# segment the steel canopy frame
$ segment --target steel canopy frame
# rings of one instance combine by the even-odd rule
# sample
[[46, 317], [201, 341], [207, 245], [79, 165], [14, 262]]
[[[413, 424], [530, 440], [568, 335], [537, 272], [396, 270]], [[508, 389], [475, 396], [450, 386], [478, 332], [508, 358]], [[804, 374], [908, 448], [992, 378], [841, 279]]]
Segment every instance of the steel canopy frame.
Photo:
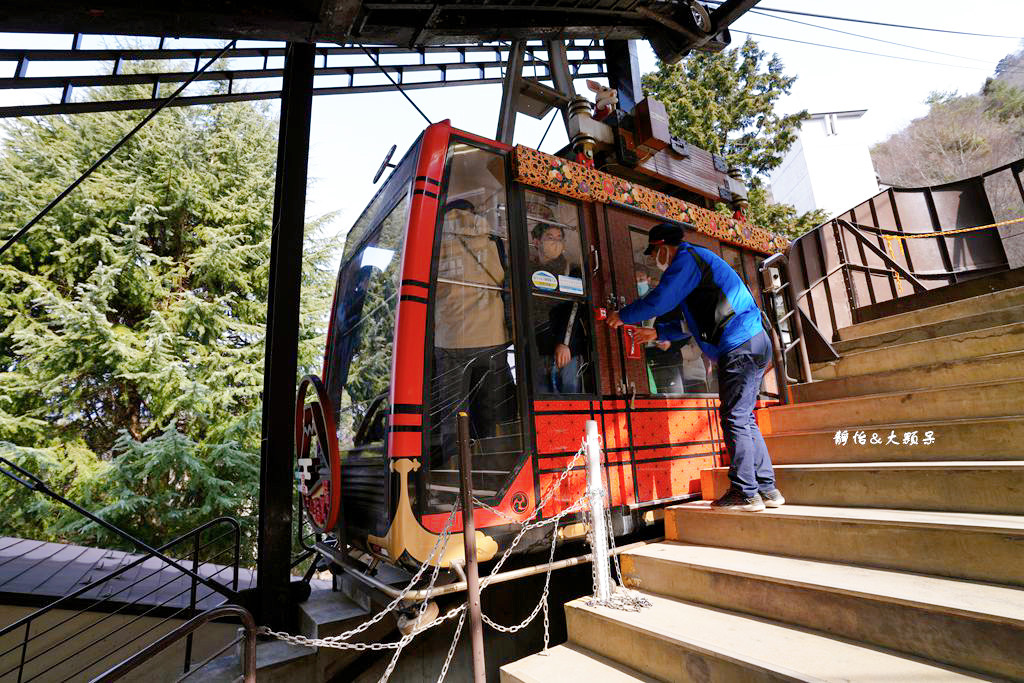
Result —
[[[14, 77], [0, 79], [0, 89], [48, 87], [62, 90], [59, 103], [0, 109], [0, 116], [19, 116], [114, 109], [152, 109], [167, 103], [159, 97], [161, 83], [185, 82], [199, 69], [152, 75], [124, 74], [124, 60], [138, 58], [197, 60], [214, 53], [207, 49], [181, 49], [139, 50], [82, 50], [82, 34], [181, 35], [258, 40], [288, 41], [286, 47], [238, 48], [230, 57], [263, 57], [262, 68], [235, 71], [223, 68], [213, 73], [229, 83], [226, 92], [191, 95], [175, 100], [173, 106], [282, 97], [269, 281], [262, 424], [258, 556], [258, 619], [276, 630], [292, 628], [295, 610], [289, 595], [291, 547], [293, 463], [292, 425], [296, 380], [301, 266], [312, 97], [316, 94], [389, 90], [392, 84], [354, 85], [354, 79], [370, 69], [348, 64], [337, 71], [327, 63], [328, 57], [359, 48], [315, 46], [317, 39], [342, 44], [354, 41], [387, 45], [372, 48], [378, 54], [417, 54], [418, 65], [383, 65], [404, 89], [503, 82], [501, 77], [488, 77], [487, 70], [505, 66], [501, 46], [460, 45], [436, 48], [431, 45], [482, 41], [649, 38], [661, 58], [675, 61], [692, 49], [721, 49], [728, 41], [727, 27], [758, 0], [728, 0], [712, 12], [712, 32], [698, 39], [675, 19], [686, 19], [688, 1], [636, 0], [515, 0], [506, 3], [470, 2], [362, 2], [358, 0], [255, 0], [243, 4], [228, 0], [191, 0], [163, 5], [112, 0], [94, 0], [87, 4], [69, 0], [9, 0], [1, 11], [6, 31], [75, 32], [70, 50], [0, 50], [0, 61], [14, 62]], [[93, 107], [72, 100], [74, 88], [119, 84], [151, 84], [150, 97]], [[107, 78], [94, 74], [35, 78], [27, 75], [32, 61], [85, 61], [99, 58], [115, 63]], [[237, 92], [234, 81], [282, 77], [283, 90]], [[637, 73], [627, 64], [617, 64], [612, 78], [639, 98]], [[581, 69], [601, 64], [585, 51], [582, 57], [567, 59], [575, 77], [603, 75], [603, 70], [582, 74]], [[349, 76], [347, 85], [316, 88], [315, 76]], [[441, 52], [457, 56], [458, 62], [428, 65], [427, 55]], [[448, 70], [477, 69], [478, 79], [448, 79]], [[405, 81], [405, 74], [433, 73], [434, 81]], [[494, 51], [495, 59], [467, 60], [472, 51]], [[612, 60], [631, 59], [628, 46], [619, 45]], [[268, 59], [284, 56], [284, 68], [271, 70]], [[536, 78], [551, 79], [549, 71]]]
[[[71, 49], [0, 49], [0, 64], [13, 65], [13, 75], [0, 78], [0, 90], [29, 90], [40, 93], [40, 102], [0, 107], [0, 118], [157, 108], [168, 98], [160, 96], [160, 87], [190, 80], [220, 86], [217, 90], [196, 94], [193, 87], [170, 106], [178, 106], [275, 99], [281, 96], [279, 88], [252, 89], [245, 87], [258, 82], [274, 83], [285, 76], [280, 61], [285, 55], [286, 47], [236, 47], [225, 53], [219, 65], [196, 76], [200, 63], [219, 52], [210, 48], [161, 47], [157, 48], [81, 49], [83, 34], [73, 36]], [[371, 78], [384, 70], [406, 90], [501, 83], [511, 48], [503, 43], [424, 47], [414, 50], [389, 46], [365, 46], [374, 61], [388, 56], [390, 63], [373, 64], [359, 46], [316, 46], [314, 76], [322, 79], [319, 86], [314, 82], [313, 95], [370, 93], [395, 90], [394, 84]], [[596, 78], [606, 74], [602, 43], [570, 44], [568, 63], [575, 78]], [[146, 94], [127, 99], [74, 100], [75, 88], [101, 88], [128, 85], [147, 85]], [[542, 59], [537, 56], [547, 51], [547, 45], [538, 41], [523, 43], [530, 72], [529, 80], [549, 80], [551, 76], [546, 57]], [[30, 75], [31, 65], [58, 63], [80, 67], [73, 70], [86, 72], [64, 75]], [[167, 64], [167, 71], [137, 73], [124, 71], [127, 65], [141, 60]], [[60, 90], [60, 101], [43, 101], [46, 90]], [[192, 64], [192, 70], [182, 70], [182, 61]]]

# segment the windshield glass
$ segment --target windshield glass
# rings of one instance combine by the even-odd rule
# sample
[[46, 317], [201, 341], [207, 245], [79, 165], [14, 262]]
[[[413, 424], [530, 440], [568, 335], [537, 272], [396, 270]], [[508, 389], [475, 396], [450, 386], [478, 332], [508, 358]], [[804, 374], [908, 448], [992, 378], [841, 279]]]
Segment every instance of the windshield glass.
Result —
[[[336, 412], [336, 421], [341, 448], [353, 448], [361, 421], [377, 398], [386, 396], [390, 385], [395, 315], [398, 298], [402, 239], [406, 221], [407, 197], [403, 197], [362, 244], [352, 250], [339, 273], [327, 372], [327, 388]], [[382, 441], [384, 426], [369, 424], [362, 432], [360, 441]], [[376, 410], [382, 420], [388, 411]]]

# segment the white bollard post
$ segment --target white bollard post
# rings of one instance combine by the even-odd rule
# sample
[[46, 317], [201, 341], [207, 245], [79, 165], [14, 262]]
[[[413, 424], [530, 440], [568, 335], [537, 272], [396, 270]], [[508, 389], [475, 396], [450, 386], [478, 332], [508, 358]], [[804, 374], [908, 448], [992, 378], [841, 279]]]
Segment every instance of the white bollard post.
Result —
[[588, 420], [586, 424], [585, 445], [587, 484], [592, 525], [592, 548], [595, 583], [595, 598], [602, 603], [608, 603], [611, 596], [611, 579], [609, 563], [608, 531], [606, 526], [605, 507], [606, 493], [602, 474], [601, 451], [596, 420]]

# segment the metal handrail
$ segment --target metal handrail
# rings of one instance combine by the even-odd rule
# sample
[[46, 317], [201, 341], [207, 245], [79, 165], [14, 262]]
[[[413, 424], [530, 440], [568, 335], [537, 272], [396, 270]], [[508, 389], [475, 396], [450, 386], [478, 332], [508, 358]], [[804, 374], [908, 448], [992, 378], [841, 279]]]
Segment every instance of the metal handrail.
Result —
[[[237, 596], [241, 530], [237, 520], [225, 516], [211, 520], [159, 547], [163, 551], [191, 540], [194, 546], [191, 551], [193, 568], [191, 572], [174, 575], [171, 579], [131, 602], [127, 602], [99, 621], [92, 623], [60, 642], [67, 642], [93, 629], [99, 624], [131, 607], [160, 589], [182, 579], [190, 579], [190, 585], [167, 600], [145, 611], [126, 624], [96, 639], [42, 672], [48, 671], [98, 644], [106, 641], [108, 637], [186, 593], [191, 594], [188, 604], [164, 619], [161, 624], [183, 612], [194, 612], [199, 599], [196, 589], [200, 584], [207, 585], [219, 574], [227, 570], [232, 570], [230, 595]], [[169, 565], [163, 564], [154, 571], [149, 572], [112, 594], [100, 597], [84, 608], [78, 608], [72, 602], [147, 562], [158, 555], [146, 553], [102, 577], [87, 584], [14, 622], [0, 630], [0, 638], [23, 628], [24, 632], [20, 642], [0, 655], [8, 654], [20, 648], [21, 654], [19, 663], [0, 677], [18, 671], [18, 681], [22, 680], [26, 666], [44, 654], [40, 652], [28, 658], [27, 654], [30, 643], [105, 603], [116, 602], [115, 597], [136, 585], [166, 570]], [[199, 552], [232, 536], [232, 546], [220, 551], [215, 557], [234, 551], [232, 564], [205, 578], [199, 575]], [[37, 633], [32, 633], [32, 627], [40, 618], [58, 609], [75, 609], [73, 614]], [[229, 530], [201, 544], [203, 533], [216, 526], [229, 525]], [[191, 666], [191, 635], [186, 650], [185, 667], [186, 673]], [[160, 624], [131, 639], [137, 640], [145, 636]], [[209, 593], [202, 598], [205, 599], [218, 593], [208, 587]], [[37, 479], [30, 474], [26, 473], [29, 478]], [[202, 562], [207, 565], [212, 559]], [[121, 649], [129, 644], [123, 643]]]
[[[839, 218], [834, 220], [837, 225], [844, 228], [854, 236], [859, 242], [865, 246], [911, 284], [917, 292], [924, 292], [928, 290], [911, 272], [899, 264], [887, 253], [872, 242], [858, 229], [845, 219]], [[941, 236], [941, 232], [935, 234]]]
[[[789, 287], [792, 291], [791, 282], [788, 278], [788, 255], [782, 251], [765, 258], [758, 266], [758, 274], [762, 289], [762, 298], [767, 297], [768, 301], [762, 301], [763, 307], [770, 308], [772, 315], [768, 318], [771, 323], [773, 338], [778, 337], [778, 346], [782, 346], [782, 336], [781, 323], [792, 316], [793, 322], [791, 333], [792, 341], [783, 347], [778, 355], [781, 356], [781, 364], [777, 363], [776, 373], [779, 385], [779, 395], [788, 402], [788, 386], [795, 382], [788, 374], [785, 364], [786, 354], [796, 345], [803, 377], [808, 383], [813, 380], [801, 318], [797, 313], [799, 309], [799, 301], [809, 293], [810, 288], [792, 296], [792, 308], [783, 316], [779, 318], [776, 297], [777, 292]], [[779, 267], [780, 271], [787, 272], [786, 281], [778, 288], [768, 287], [765, 279], [767, 270], [774, 267]]]
[[[120, 679], [181, 639], [190, 635], [200, 627], [214, 620], [230, 616], [238, 617], [241, 621], [244, 631], [244, 645], [242, 663], [244, 683], [256, 683], [256, 639], [257, 631], [255, 621], [251, 613], [243, 607], [235, 605], [226, 605], [209, 610], [191, 619], [132, 656], [91, 680], [90, 683], [109, 683]], [[183, 680], [212, 660], [212, 656], [177, 680]], [[219, 654], [236, 640], [214, 655]]]
[[218, 583], [209, 581], [188, 569], [175, 560], [165, 555], [159, 550], [119, 528], [52, 490], [43, 480], [5, 457], [0, 456], [0, 462], [14, 469], [23, 477], [27, 477], [30, 481], [23, 479], [0, 466], [0, 474], [5, 475], [21, 485], [41, 493], [69, 507], [83, 516], [130, 542], [137, 548], [146, 551], [149, 555], [159, 558], [172, 567], [230, 599], [237, 598], [235, 592]]
[[[107, 575], [88, 584], [25, 616], [0, 630], [1, 637], [50, 611], [60, 608], [65, 603], [75, 599], [94, 589], [99, 585], [111, 580], [151, 559], [153, 554], [142, 555], [132, 562], [117, 569]], [[233, 518], [224, 516], [209, 521], [198, 527], [159, 547], [160, 550], [165, 550], [201, 533], [206, 530], [218, 524], [227, 523], [232, 526], [236, 536], [236, 543], [239, 539], [240, 529], [239, 523]], [[237, 561], [234, 567], [233, 583], [237, 591]], [[191, 577], [193, 572], [186, 572]], [[196, 574], [193, 578], [199, 578]]]

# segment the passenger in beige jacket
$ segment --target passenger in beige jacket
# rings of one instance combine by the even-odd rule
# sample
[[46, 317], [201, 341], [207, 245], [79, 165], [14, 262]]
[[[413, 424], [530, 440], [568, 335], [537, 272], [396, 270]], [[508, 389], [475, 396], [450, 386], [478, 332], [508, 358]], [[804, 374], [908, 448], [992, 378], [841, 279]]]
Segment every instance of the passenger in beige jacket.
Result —
[[472, 439], [482, 439], [495, 436], [500, 425], [516, 419], [515, 391], [508, 358], [511, 351], [511, 321], [506, 319], [506, 301], [509, 295], [506, 271], [505, 237], [480, 214], [469, 200], [456, 199], [445, 206], [438, 263], [434, 318], [433, 420], [435, 425], [440, 421], [443, 459], [447, 460], [455, 454], [456, 413], [463, 409], [470, 415]]

